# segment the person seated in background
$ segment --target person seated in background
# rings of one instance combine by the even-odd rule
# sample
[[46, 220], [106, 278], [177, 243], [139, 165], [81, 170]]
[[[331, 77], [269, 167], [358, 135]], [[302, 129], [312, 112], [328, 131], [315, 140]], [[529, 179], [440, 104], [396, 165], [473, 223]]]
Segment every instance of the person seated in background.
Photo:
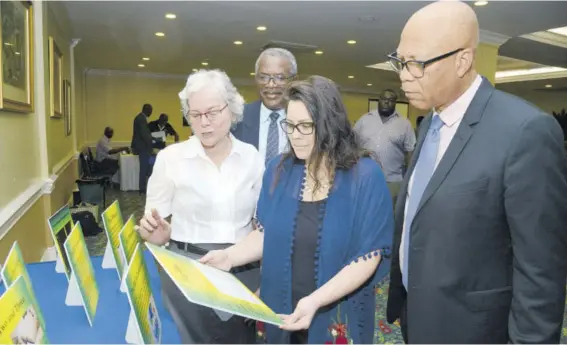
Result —
[[173, 127], [168, 121], [168, 114], [162, 113], [157, 120], [149, 122], [148, 125], [152, 133], [160, 132], [164, 132], [163, 140], [159, 140], [154, 144], [154, 148], [163, 149], [166, 145], [165, 140], [168, 135], [174, 137], [174, 141], [179, 143], [179, 136]]
[[256, 229], [242, 241], [227, 249], [211, 251], [200, 262], [225, 270], [262, 259], [260, 298], [273, 310], [282, 316], [284, 324], [281, 328], [265, 324], [266, 343], [283, 344], [372, 343], [375, 324], [374, 286], [390, 269], [389, 254], [394, 226], [392, 203], [384, 175], [380, 167], [359, 144], [356, 135], [351, 126], [337, 86], [330, 79], [314, 76], [305, 81], [292, 82], [286, 91], [286, 119], [280, 122], [290, 141], [292, 150], [271, 160], [264, 175], [255, 219]]
[[[218, 70], [201, 70], [190, 75], [184, 89], [179, 94], [186, 119], [190, 123], [194, 135], [187, 140], [167, 147], [158, 153], [152, 174], [149, 178], [144, 216], [141, 220], [138, 231], [144, 240], [157, 245], [163, 245], [169, 242], [168, 249], [182, 255], [197, 259], [211, 250], [225, 248], [245, 238], [252, 230], [252, 220], [259, 195], [264, 167], [264, 159], [253, 146], [237, 140], [230, 132], [231, 126], [242, 120], [244, 100], [225, 73]], [[183, 343], [251, 343], [255, 341], [254, 328], [247, 325], [244, 318], [234, 316], [223, 322], [214, 310], [189, 302], [165, 272], [160, 272], [163, 300], [176, 325]], [[248, 287], [253, 290], [257, 289], [259, 280], [259, 267], [250, 267], [233, 272]], [[171, 216], [171, 224], [164, 219]]]
[[113, 148], [110, 143], [114, 133], [114, 129], [110, 127], [106, 127], [102, 136], [97, 143], [96, 148], [96, 156], [95, 160], [97, 165], [97, 170], [102, 173], [115, 175], [119, 168], [119, 164], [118, 162], [119, 158], [118, 154], [123, 151], [129, 151], [129, 147], [121, 147]]

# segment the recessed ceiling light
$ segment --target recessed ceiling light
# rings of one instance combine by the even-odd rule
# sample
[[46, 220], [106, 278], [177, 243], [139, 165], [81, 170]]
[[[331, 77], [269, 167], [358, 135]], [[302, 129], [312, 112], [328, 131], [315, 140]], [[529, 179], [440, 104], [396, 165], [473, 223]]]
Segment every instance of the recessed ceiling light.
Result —
[[234, 41], [233, 43], [236, 45], [241, 45], [244, 43], [241, 41]]
[[142, 68], [146, 66], [143, 64], [138, 64], [138, 67]]
[[255, 73], [253, 72], [250, 73], [251, 76], [255, 76]]
[[479, 1], [481, 0], [477, 1], [473, 4], [476, 6], [484, 6], [488, 4], [488, 1]]
[[205, 61], [201, 63], [203, 66], [208, 66], [208, 62]]
[[194, 68], [195, 69], [192, 69], [193, 72], [197, 72], [198, 70]]
[[352, 76], [348, 76], [349, 79], [353, 79], [355, 77], [351, 75]]
[[354, 40], [348, 40], [347, 43], [352, 45], [358, 43]]
[[257, 29], [259, 31], [266, 31], [267, 27], [265, 26], [258, 26]]
[[372, 84], [370, 83], [368, 83], [367, 86], [372, 86]]
[[321, 55], [323, 54], [323, 51], [318, 50], [314, 52], [316, 53], [314, 54]]
[[165, 18], [170, 19], [176, 19], [176, 15], [172, 13], [167, 13], [165, 16]]
[[546, 88], [550, 88], [553, 86], [550, 84], [545, 85]]
[[156, 32], [155, 35], [159, 37], [163, 37], [166, 35], [162, 32]]
[[149, 61], [151, 59], [147, 57], [143, 57], [142, 60], [147, 61]]

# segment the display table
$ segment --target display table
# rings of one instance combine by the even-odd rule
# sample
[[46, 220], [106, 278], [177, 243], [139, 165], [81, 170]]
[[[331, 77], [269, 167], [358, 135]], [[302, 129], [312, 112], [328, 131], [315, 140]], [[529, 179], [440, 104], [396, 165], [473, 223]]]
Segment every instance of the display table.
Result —
[[135, 191], [139, 190], [139, 158], [137, 155], [129, 154], [121, 154], [120, 157], [120, 187], [121, 191]]
[[[102, 256], [92, 257], [93, 266], [100, 293], [96, 315], [94, 321], [93, 327], [90, 327], [83, 307], [70, 307], [65, 305], [65, 300], [68, 284], [64, 273], [55, 273], [55, 262], [36, 263], [27, 265], [28, 270], [41, 310], [46, 321], [46, 333], [50, 343], [69, 344], [115, 344], [126, 343], [125, 338], [130, 308], [126, 293], [120, 292], [120, 284], [116, 269], [102, 269]], [[162, 326], [162, 343], [169, 344], [180, 344], [180, 339], [176, 327], [170, 315], [163, 306], [160, 289], [159, 275], [152, 255], [147, 250], [144, 254], [150, 277], [151, 285]], [[6, 290], [3, 282], [0, 286], [0, 294]]]

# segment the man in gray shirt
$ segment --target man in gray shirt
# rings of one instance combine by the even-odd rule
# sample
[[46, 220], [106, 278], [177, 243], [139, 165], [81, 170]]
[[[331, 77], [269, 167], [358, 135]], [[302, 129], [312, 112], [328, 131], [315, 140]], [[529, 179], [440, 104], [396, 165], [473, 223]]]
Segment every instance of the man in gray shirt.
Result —
[[397, 100], [397, 96], [395, 92], [389, 89], [382, 92], [379, 97], [378, 110], [374, 110], [362, 116], [355, 124], [354, 129], [358, 135], [363, 147], [373, 153], [375, 158], [381, 166], [383, 171], [394, 202], [395, 202], [411, 152], [413, 152], [416, 142], [416, 136], [409, 120], [396, 112], [395, 108]]

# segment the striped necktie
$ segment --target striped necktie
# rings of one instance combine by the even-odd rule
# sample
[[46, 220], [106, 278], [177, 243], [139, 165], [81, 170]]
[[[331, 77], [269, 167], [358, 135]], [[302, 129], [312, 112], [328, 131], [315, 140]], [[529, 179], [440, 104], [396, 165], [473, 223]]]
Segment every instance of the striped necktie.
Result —
[[270, 115], [270, 123], [268, 131], [266, 150], [265, 162], [266, 164], [273, 158], [278, 155], [279, 151], [279, 136], [278, 125], [277, 121], [280, 115], [276, 112], [272, 112]]

